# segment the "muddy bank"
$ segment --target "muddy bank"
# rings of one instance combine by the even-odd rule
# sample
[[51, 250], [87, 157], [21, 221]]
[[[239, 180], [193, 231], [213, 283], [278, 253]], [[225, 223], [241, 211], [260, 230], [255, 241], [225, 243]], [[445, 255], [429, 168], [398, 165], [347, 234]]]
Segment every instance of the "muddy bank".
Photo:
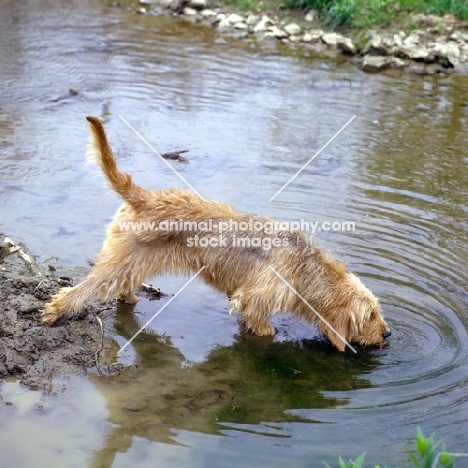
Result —
[[317, 11], [298, 12], [287, 9], [261, 12], [248, 12], [234, 11], [232, 6], [221, 8], [212, 8], [211, 0], [140, 0], [129, 7], [139, 14], [171, 14], [182, 20], [201, 25], [215, 28], [220, 35], [227, 37], [280, 47], [288, 47], [306, 55], [333, 57], [351, 61], [361, 67], [363, 71], [372, 73], [388, 69], [395, 69], [410, 73], [420, 74], [451, 73], [468, 73], [468, 22], [456, 20], [451, 14], [443, 18], [432, 15], [413, 15], [412, 23], [418, 27], [414, 30], [403, 30], [397, 27], [376, 31], [349, 32], [349, 36], [338, 33], [322, 30]]
[[55, 257], [39, 265], [34, 257], [23, 244], [11, 239], [6, 235], [0, 234], [0, 380], [9, 376], [18, 376], [23, 384], [32, 389], [43, 389], [47, 394], [55, 391], [53, 381], [54, 376], [72, 373], [85, 374], [89, 373], [110, 374], [118, 372], [117, 367], [113, 365], [119, 347], [113, 339], [113, 308], [101, 309], [95, 305], [87, 307], [76, 319], [50, 328], [42, 327], [40, 310], [45, 302], [62, 287], [77, 284], [88, 271], [84, 268], [62, 268]]

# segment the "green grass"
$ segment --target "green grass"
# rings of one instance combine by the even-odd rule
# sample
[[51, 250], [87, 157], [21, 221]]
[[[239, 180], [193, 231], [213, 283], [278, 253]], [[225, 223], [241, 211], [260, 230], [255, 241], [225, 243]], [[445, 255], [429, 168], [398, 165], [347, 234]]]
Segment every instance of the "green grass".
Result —
[[[433, 468], [434, 466], [437, 468], [454, 468], [455, 459], [447, 453], [444, 445], [439, 442], [437, 444], [434, 440], [434, 434], [426, 438], [423, 434], [420, 428], [418, 428], [415, 443], [416, 451], [414, 452], [406, 448], [410, 461], [406, 466], [413, 468]], [[365, 453], [363, 453], [353, 462], [347, 463], [339, 456], [339, 468], [363, 468], [365, 459]], [[434, 464], [439, 453], [440, 453], [436, 466]], [[331, 468], [329, 464], [324, 463], [326, 468]], [[377, 464], [373, 468], [380, 468]]]
[[396, 21], [400, 22], [405, 20], [412, 14], [420, 13], [440, 15], [453, 14], [460, 19], [468, 20], [468, 2], [464, 0], [402, 0], [398, 1], [388, 0], [278, 0], [283, 2], [285, 6], [296, 9], [315, 9], [319, 11], [323, 25], [330, 28], [338, 29], [344, 27], [351, 27], [363, 29], [374, 27], [385, 27]]
[[231, 4], [244, 11], [262, 11], [269, 9], [288, 8], [292, 10], [303, 10], [316, 9], [320, 14], [320, 19], [323, 26], [329, 29], [351, 28], [356, 29], [367, 29], [375, 27], [385, 27], [395, 24], [411, 24], [410, 16], [418, 13], [440, 15], [453, 14], [459, 19], [468, 21], [468, 0], [462, 0], [330, 0], [218, 0], [224, 4]]

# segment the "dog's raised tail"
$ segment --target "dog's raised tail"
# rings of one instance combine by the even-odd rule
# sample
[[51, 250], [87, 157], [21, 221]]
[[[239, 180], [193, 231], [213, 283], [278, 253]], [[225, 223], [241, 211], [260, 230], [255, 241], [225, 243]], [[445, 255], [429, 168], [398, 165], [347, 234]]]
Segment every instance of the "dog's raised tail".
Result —
[[110, 185], [123, 199], [136, 208], [146, 201], [145, 194], [146, 190], [134, 184], [130, 175], [119, 171], [111, 149], [102, 123], [99, 118], [91, 116], [86, 117], [92, 133], [89, 144], [87, 159], [90, 162], [96, 162], [101, 168]]

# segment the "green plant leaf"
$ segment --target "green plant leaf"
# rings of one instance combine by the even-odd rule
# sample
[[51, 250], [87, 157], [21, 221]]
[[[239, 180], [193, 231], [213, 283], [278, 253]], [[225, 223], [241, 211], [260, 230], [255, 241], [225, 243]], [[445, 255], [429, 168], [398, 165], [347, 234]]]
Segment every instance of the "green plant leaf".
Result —
[[[454, 457], [446, 453], [442, 453], [440, 457], [439, 458], [439, 462], [441, 466], [441, 468], [453, 468], [454, 464]], [[445, 447], [444, 448], [443, 452], [446, 452]]]
[[413, 463], [413, 465], [415, 468], [419, 468], [419, 465], [415, 455], [407, 448], [406, 449], [406, 450], [410, 458]]
[[420, 455], [424, 457], [427, 453], [429, 453], [433, 446], [433, 435], [428, 438], [425, 438], [424, 435], [419, 427], [418, 426], [416, 439], [415, 444], [416, 442], [416, 447]]
[[364, 452], [357, 458], [353, 465], [354, 468], [361, 468], [364, 462], [366, 454], [366, 452]]
[[344, 461], [340, 456], [339, 459], [340, 468], [348, 468], [347, 464]]
[[[436, 452], [440, 453], [437, 465], [437, 468], [454, 468], [455, 457], [449, 455], [446, 451], [445, 445], [440, 441], [436, 443], [434, 441], [434, 434], [426, 438], [420, 428], [418, 428], [415, 440], [416, 451], [414, 452], [407, 447], [405, 448], [413, 468], [432, 468], [436, 457]], [[366, 452], [364, 452], [353, 462], [347, 463], [339, 456], [339, 468], [362, 468], [363, 464], [365, 460]], [[332, 468], [327, 463], [323, 462], [324, 466], [327, 468]], [[374, 468], [379, 468], [379, 465], [374, 465]], [[407, 463], [406, 467], [408, 468], [411, 466]]]

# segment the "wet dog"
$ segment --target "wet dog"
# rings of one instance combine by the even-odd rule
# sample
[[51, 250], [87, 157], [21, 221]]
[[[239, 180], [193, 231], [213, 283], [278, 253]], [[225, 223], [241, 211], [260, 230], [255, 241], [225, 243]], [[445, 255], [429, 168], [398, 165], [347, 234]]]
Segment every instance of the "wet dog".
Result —
[[239, 311], [239, 319], [245, 330], [258, 335], [275, 335], [275, 330], [268, 317], [280, 312], [290, 312], [295, 316], [315, 325], [342, 352], [348, 343], [357, 343], [364, 346], [383, 345], [390, 332], [377, 299], [356, 276], [347, 270], [345, 264], [319, 248], [310, 237], [298, 230], [271, 228], [276, 225], [271, 219], [240, 213], [225, 204], [203, 198], [188, 191], [175, 188], [164, 190], [150, 191], [136, 185], [129, 174], [119, 172], [100, 119], [87, 116], [92, 134], [89, 154], [100, 166], [110, 185], [124, 201], [108, 228], [107, 237], [93, 267], [83, 282], [74, 287], [61, 289], [43, 309], [43, 324], [50, 325], [64, 314], [77, 312], [94, 298], [107, 301], [114, 297], [129, 303], [137, 303], [136, 292], [145, 278], [168, 273], [185, 274], [197, 273], [208, 284], [228, 295], [231, 302], [231, 311]]

